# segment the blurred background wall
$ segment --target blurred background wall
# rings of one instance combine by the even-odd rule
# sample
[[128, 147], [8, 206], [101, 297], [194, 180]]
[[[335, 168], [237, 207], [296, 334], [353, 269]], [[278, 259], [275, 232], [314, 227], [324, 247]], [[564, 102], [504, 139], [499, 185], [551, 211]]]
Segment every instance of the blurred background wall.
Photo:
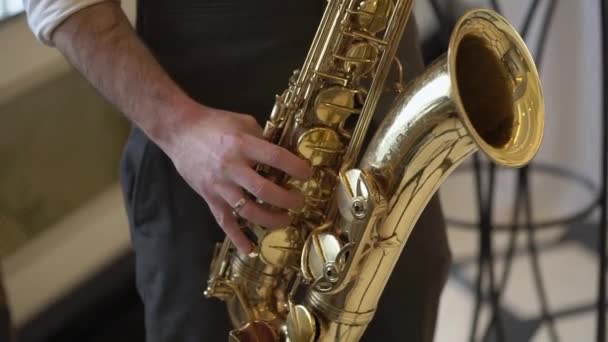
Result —
[[[0, 253], [13, 320], [18, 329], [31, 325], [32, 335], [42, 336], [66, 324], [83, 309], [62, 305], [65, 310], [56, 311], [51, 309], [130, 251], [128, 230], [118, 183], [118, 166], [123, 144], [128, 133], [128, 123], [76, 73], [56, 50], [43, 46], [35, 40], [28, 27], [25, 16], [18, 15], [0, 23], [0, 169]], [[134, 18], [134, 1], [124, 1], [123, 6], [130, 18]], [[86, 308], [87, 301], [80, 301]]]

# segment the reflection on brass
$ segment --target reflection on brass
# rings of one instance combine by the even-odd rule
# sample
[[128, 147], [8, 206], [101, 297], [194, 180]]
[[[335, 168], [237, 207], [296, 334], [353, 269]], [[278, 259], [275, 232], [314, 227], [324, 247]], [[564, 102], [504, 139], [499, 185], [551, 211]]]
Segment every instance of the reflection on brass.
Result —
[[357, 7], [355, 13], [357, 13], [355, 27], [370, 33], [375, 34], [385, 29], [388, 25], [393, 7], [393, 1], [377, 0], [363, 0]]
[[358, 76], [362, 76], [367, 74], [374, 68], [374, 64], [377, 60], [379, 53], [378, 49], [374, 45], [367, 43], [357, 43], [350, 47], [347, 51], [344, 66], [344, 70], [348, 73]]
[[[372, 319], [382, 292], [420, 214], [445, 178], [467, 157], [479, 150], [501, 166], [520, 167], [529, 162], [539, 149], [544, 130], [544, 105], [540, 81], [533, 61], [525, 45], [514, 29], [499, 14], [486, 10], [474, 10], [462, 17], [452, 35], [448, 52], [418, 78], [407, 85], [396, 86], [397, 92], [387, 91], [385, 82], [389, 72], [403, 68], [393, 57], [413, 4], [412, 0], [329, 0], [317, 34], [302, 69], [294, 74], [286, 91], [278, 97], [265, 131], [265, 138], [305, 157], [315, 169], [312, 179], [304, 181], [293, 179], [264, 165], [258, 166], [258, 171], [283, 186], [301, 191], [307, 200], [304, 209], [292, 211], [292, 226], [273, 231], [248, 223], [260, 243], [258, 256], [240, 255], [228, 240], [219, 246], [213, 258], [206, 295], [224, 300], [236, 329], [230, 336], [235, 341], [248, 341], [258, 333], [273, 341], [307, 342], [312, 341], [358, 341]], [[362, 143], [381, 94], [394, 96], [394, 104], [362, 154]]]
[[286, 321], [286, 330], [290, 341], [309, 342], [314, 342], [316, 335], [316, 323], [314, 318], [308, 309], [301, 305], [293, 305], [288, 314]]
[[301, 246], [299, 243], [301, 241], [299, 237], [300, 231], [293, 227], [289, 227], [270, 231], [263, 236], [259, 244], [259, 256], [263, 262], [271, 266], [282, 267], [289, 265], [297, 266], [297, 261], [299, 261]]
[[275, 329], [266, 322], [258, 321], [254, 321], [238, 329], [231, 331], [229, 335], [229, 342], [261, 342], [277, 340], [279, 336]]
[[341, 141], [340, 135], [335, 130], [323, 127], [315, 127], [317, 128], [312, 128], [302, 134], [299, 139], [297, 146], [297, 150], [301, 156], [308, 160], [312, 166], [331, 166], [335, 164], [339, 156], [343, 151], [344, 145]]
[[331, 283], [338, 281], [336, 277], [341, 269], [340, 252], [343, 248], [342, 243], [338, 237], [329, 232], [313, 232], [308, 238], [303, 248], [301, 264], [303, 268], [302, 273], [303, 277], [308, 281], [315, 284], [318, 289], [324, 286], [331, 286]]
[[315, 105], [316, 117], [322, 123], [329, 126], [335, 126], [346, 120], [346, 118], [356, 111], [355, 104], [355, 99], [357, 92], [350, 89], [339, 86], [333, 86], [321, 90], [315, 100], [316, 101]]

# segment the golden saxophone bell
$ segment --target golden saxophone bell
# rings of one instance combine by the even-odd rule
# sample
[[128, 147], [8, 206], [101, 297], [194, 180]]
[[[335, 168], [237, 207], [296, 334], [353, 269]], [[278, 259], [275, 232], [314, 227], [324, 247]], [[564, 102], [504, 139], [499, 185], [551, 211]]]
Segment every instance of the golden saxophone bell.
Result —
[[[207, 294], [226, 301], [233, 324], [239, 329], [230, 334], [231, 341], [254, 341], [263, 335], [265, 340], [299, 342], [326, 341], [358, 341], [373, 317], [384, 288], [420, 214], [446, 177], [472, 153], [481, 151], [498, 164], [509, 167], [522, 167], [534, 157], [541, 144], [544, 128], [544, 104], [539, 76], [529, 52], [514, 28], [502, 17], [493, 11], [481, 9], [470, 11], [461, 18], [452, 34], [448, 52], [399, 92], [392, 107], [361, 156], [362, 142], [381, 94], [403, 30], [410, 14], [413, 1], [401, 0], [348, 1], [330, 0], [303, 69], [294, 75], [287, 91], [279, 97], [264, 134], [268, 139], [309, 159], [315, 170], [313, 180], [301, 182], [267, 170], [270, 177], [282, 185], [297, 188], [306, 195], [306, 210], [294, 212], [292, 226], [259, 236], [261, 256], [241, 256], [227, 240], [215, 255]], [[357, 116], [354, 128], [346, 123], [351, 116]]]

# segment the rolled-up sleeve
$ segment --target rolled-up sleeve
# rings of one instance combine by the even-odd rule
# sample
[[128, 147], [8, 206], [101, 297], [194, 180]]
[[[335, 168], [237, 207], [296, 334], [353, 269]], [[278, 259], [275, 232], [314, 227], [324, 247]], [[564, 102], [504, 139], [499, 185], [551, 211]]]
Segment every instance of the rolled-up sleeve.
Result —
[[23, 0], [27, 15], [28, 23], [32, 31], [39, 40], [45, 44], [52, 45], [52, 35], [55, 29], [65, 20], [73, 14], [89, 6], [103, 2], [108, 1], [120, 2], [120, 0]]

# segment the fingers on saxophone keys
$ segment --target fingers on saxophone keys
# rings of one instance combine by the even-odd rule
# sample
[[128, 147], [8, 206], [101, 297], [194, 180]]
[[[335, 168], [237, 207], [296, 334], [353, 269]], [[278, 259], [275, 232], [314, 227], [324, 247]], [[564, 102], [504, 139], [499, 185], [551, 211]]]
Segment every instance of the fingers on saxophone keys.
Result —
[[239, 165], [229, 169], [230, 178], [238, 185], [262, 201], [276, 207], [286, 209], [296, 209], [301, 208], [304, 204], [304, 196], [300, 193], [296, 191], [288, 190], [263, 177], [246, 165]]
[[264, 140], [258, 139], [248, 139], [247, 143], [248, 147], [246, 153], [248, 157], [257, 162], [280, 170], [295, 178], [303, 180], [309, 179], [313, 174], [313, 172], [307, 161], [298, 157], [284, 148], [273, 144]]
[[[259, 225], [265, 228], [279, 228], [284, 227], [290, 224], [291, 218], [287, 212], [265, 207], [257, 203], [252, 199], [248, 199], [245, 204], [240, 207], [237, 213], [240, 217], [248, 221]], [[231, 186], [226, 186], [221, 192], [223, 197], [230, 206], [240, 202], [242, 198], [246, 198], [242, 189], [235, 185]]]
[[235, 217], [232, 215], [232, 209], [228, 204], [224, 204], [224, 202], [220, 197], [216, 200], [212, 202], [209, 206], [217, 222], [228, 237], [231, 240], [238, 250], [245, 254], [251, 253], [254, 249], [252, 242], [247, 237], [243, 232]]

